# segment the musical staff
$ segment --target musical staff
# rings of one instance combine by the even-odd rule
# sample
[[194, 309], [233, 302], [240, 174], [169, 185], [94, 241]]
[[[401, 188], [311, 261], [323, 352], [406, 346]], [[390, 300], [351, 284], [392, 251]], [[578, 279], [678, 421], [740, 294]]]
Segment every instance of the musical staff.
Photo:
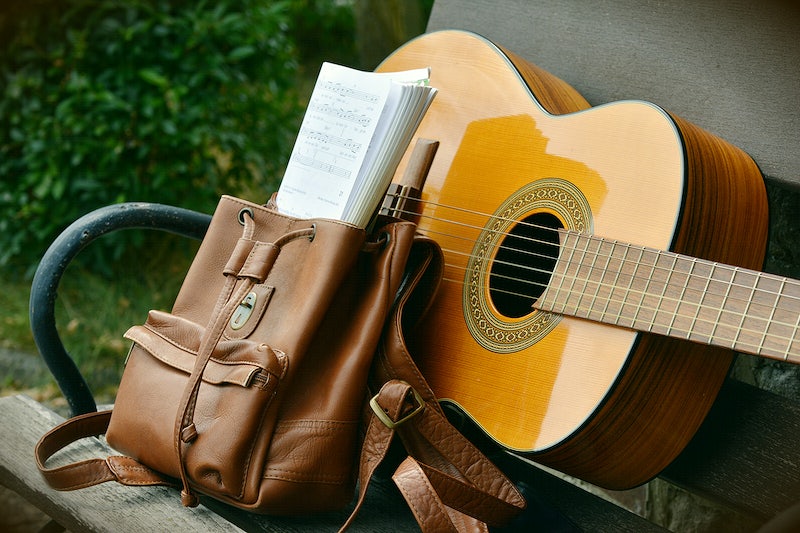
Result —
[[284, 213], [305, 218], [319, 217], [340, 219], [364, 227], [378, 208], [401, 157], [436, 90], [425, 85], [413, 85], [420, 80], [427, 80], [429, 74], [427, 69], [388, 74], [359, 71], [325, 62], [315, 86], [277, 197], [278, 208]]

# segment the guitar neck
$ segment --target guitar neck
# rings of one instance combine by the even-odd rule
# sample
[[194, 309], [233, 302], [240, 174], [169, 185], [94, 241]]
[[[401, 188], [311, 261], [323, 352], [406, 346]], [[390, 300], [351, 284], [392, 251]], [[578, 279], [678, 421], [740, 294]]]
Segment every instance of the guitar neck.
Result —
[[800, 363], [800, 281], [764, 273], [564, 230], [560, 232], [560, 252], [548, 287], [534, 305], [537, 309], [599, 322], [727, 348], [777, 360]]

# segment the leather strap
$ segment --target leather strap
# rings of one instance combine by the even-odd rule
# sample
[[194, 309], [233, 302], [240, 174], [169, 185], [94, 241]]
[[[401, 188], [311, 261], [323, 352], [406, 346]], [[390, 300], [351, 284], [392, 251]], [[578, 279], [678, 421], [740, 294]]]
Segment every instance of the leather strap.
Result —
[[[371, 478], [388, 451], [395, 435], [399, 436], [410, 456], [396, 469], [393, 478], [424, 532], [455, 531], [488, 531], [487, 525], [501, 525], [525, 508], [525, 500], [504, 474], [450, 424], [443, 414], [430, 389], [414, 363], [403, 342], [403, 312], [407, 304], [415, 316], [422, 311], [417, 306], [426, 301], [435, 287], [441, 264], [436, 260], [436, 246], [416, 246], [420, 251], [410, 264], [409, 275], [388, 324], [383, 346], [376, 355], [373, 380], [384, 383], [372, 401], [359, 463], [359, 493], [356, 506], [342, 530], [351, 524], [362, 504]], [[37, 465], [49, 485], [59, 490], [73, 490], [113, 480], [128, 485], [176, 485], [168, 479], [130, 458], [117, 456], [100, 459], [91, 459], [56, 468], [45, 468], [46, 461], [58, 451], [76, 440], [105, 433], [111, 416], [111, 410], [77, 416], [52, 429], [41, 438], [35, 449]], [[187, 387], [190, 392], [178, 417], [182, 433], [191, 426], [193, 390]]]
[[[458, 516], [448, 515], [448, 509], [439, 497], [437, 490], [426, 476], [421, 464], [409, 456], [398, 467], [392, 478], [399, 489], [421, 527], [422, 531], [448, 531], [457, 532], [464, 529], [468, 524], [462, 524], [462, 528], [456, 527], [452, 520]], [[473, 519], [473, 523], [476, 531], [484, 531], [488, 533], [488, 526]]]
[[418, 237], [415, 251], [407, 265], [408, 275], [388, 321], [382, 344], [373, 363], [372, 387], [380, 389], [371, 401], [366, 431], [359, 464], [359, 493], [356, 506], [342, 530], [352, 523], [362, 504], [371, 478], [388, 451], [395, 434], [399, 436], [409, 455], [394, 472], [393, 479], [409, 505], [423, 532], [451, 531], [455, 532], [488, 531], [487, 525], [502, 526], [525, 508], [526, 502], [513, 483], [481, 452], [446, 419], [432, 391], [414, 362], [404, 342], [404, 312], [409, 309], [414, 317], [421, 316], [440, 278], [442, 261], [440, 249], [431, 241]]
[[47, 432], [39, 441], [34, 449], [38, 468], [48, 484], [53, 488], [64, 491], [80, 489], [109, 481], [116, 481], [122, 484], [131, 486], [164, 485], [175, 486], [170, 480], [132, 459], [124, 456], [111, 456], [105, 459], [94, 458], [54, 468], [48, 468], [44, 465], [53, 455], [71, 443], [84, 438], [104, 434], [108, 426], [111, 414], [110, 410], [81, 415], [71, 418]]
[[359, 481], [360, 488], [356, 507], [342, 530], [350, 526], [363, 502], [368, 486], [376, 468], [384, 458], [395, 435], [399, 435], [410, 456], [394, 472], [393, 479], [408, 503], [423, 532], [455, 531], [488, 531], [487, 525], [498, 526], [504, 524], [525, 508], [525, 501], [511, 481], [459, 432], [455, 429], [438, 409], [430, 407], [410, 385], [400, 380], [389, 380], [373, 399], [372, 405], [377, 405], [395, 426], [390, 428], [381, 416], [373, 413], [369, 418], [360, 460]]
[[[314, 226], [286, 233], [271, 243], [251, 240], [255, 230], [255, 223], [250, 212], [243, 211], [240, 215], [240, 221], [243, 226], [243, 234], [224, 270], [226, 280], [200, 343], [194, 367], [188, 379], [178, 408], [173, 441], [180, 469], [180, 476], [182, 484], [181, 499], [183, 506], [194, 507], [199, 504], [199, 498], [190, 485], [184, 457], [185, 446], [197, 437], [197, 432], [194, 422], [194, 414], [198, 395], [203, 374], [215, 347], [222, 338], [225, 328], [237, 308], [254, 284], [263, 282], [271, 270], [283, 246], [298, 239], [305, 238], [313, 238], [315, 231]], [[242, 282], [236, 289], [236, 283], [241, 280]]]

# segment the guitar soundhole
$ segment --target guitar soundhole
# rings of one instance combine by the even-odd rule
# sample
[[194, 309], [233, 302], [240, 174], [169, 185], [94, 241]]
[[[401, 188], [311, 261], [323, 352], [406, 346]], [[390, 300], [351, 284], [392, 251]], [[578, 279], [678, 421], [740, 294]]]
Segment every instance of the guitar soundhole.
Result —
[[558, 255], [559, 235], [557, 230], [563, 228], [561, 221], [555, 216], [549, 213], [536, 213], [517, 223], [503, 239], [492, 263], [489, 280], [489, 291], [492, 302], [498, 311], [509, 318], [519, 318], [531, 314], [533, 304], [542, 294], [550, 281]]

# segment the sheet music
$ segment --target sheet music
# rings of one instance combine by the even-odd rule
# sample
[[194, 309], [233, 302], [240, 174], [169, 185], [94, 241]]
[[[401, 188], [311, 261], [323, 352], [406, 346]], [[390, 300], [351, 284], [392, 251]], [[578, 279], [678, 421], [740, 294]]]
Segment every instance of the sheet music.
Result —
[[[375, 137], [383, 113], [395, 111], [398, 86], [392, 79], [404, 82], [427, 78], [427, 69], [399, 73], [379, 74], [364, 72], [324, 62], [314, 89], [277, 196], [277, 204], [281, 212], [303, 218], [318, 217], [343, 219], [354, 188], [360, 187], [359, 171], [372, 165], [371, 160], [365, 161], [369, 153], [370, 143]], [[384, 120], [383, 128], [388, 127]]]

